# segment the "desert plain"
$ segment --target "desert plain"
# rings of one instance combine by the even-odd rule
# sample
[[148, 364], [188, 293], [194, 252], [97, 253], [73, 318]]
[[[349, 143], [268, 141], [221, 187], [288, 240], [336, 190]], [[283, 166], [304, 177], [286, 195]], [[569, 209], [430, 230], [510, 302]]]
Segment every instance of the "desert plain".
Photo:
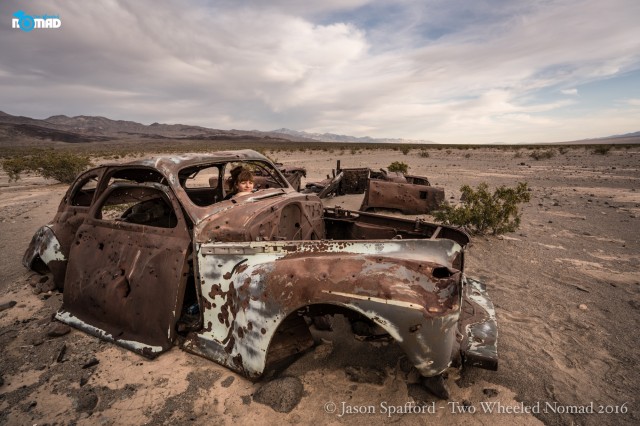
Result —
[[[526, 181], [531, 189], [531, 201], [523, 206], [522, 223], [518, 231], [501, 236], [473, 236], [466, 255], [466, 274], [484, 282], [497, 311], [499, 366], [498, 372], [469, 368], [448, 371], [449, 400], [441, 400], [426, 392], [408, 368], [399, 347], [387, 342], [372, 344], [354, 340], [338, 317], [332, 331], [314, 331], [317, 345], [288, 366], [266, 374], [262, 381], [252, 382], [212, 362], [175, 348], [152, 361], [76, 330], [66, 331], [51, 318], [62, 302], [62, 294], [55, 292], [35, 294], [31, 283], [38, 279], [21, 265], [21, 258], [34, 232], [52, 219], [68, 186], [27, 174], [15, 183], [0, 172], [0, 330], [0, 424], [12, 425], [273, 424], [413, 424], [631, 425], [640, 423], [640, 352], [638, 348], [640, 321], [640, 145], [613, 148], [603, 156], [590, 147], [572, 146], [548, 159], [534, 160], [526, 148], [430, 149], [427, 158], [414, 149], [405, 154], [397, 150], [268, 151], [270, 157], [282, 163], [307, 167], [306, 182], [323, 180], [340, 159], [343, 167], [387, 167], [393, 160], [408, 163], [411, 174], [428, 176], [433, 185], [444, 187], [447, 201], [460, 202], [460, 186], [486, 182], [492, 188]], [[362, 194], [325, 199], [325, 205], [358, 209]]]

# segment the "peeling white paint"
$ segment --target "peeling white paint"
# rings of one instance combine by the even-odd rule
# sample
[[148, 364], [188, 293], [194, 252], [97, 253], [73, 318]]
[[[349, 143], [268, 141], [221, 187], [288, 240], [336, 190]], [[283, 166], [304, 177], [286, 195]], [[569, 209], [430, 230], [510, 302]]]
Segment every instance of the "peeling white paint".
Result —
[[356, 294], [348, 293], [336, 292], [328, 290], [322, 290], [323, 293], [332, 294], [350, 298], [355, 299], [365, 300], [378, 303], [389, 305], [399, 306], [403, 307], [417, 310], [422, 311], [423, 307], [416, 304], [403, 301], [398, 301], [390, 299], [386, 299], [370, 296], [365, 296]]

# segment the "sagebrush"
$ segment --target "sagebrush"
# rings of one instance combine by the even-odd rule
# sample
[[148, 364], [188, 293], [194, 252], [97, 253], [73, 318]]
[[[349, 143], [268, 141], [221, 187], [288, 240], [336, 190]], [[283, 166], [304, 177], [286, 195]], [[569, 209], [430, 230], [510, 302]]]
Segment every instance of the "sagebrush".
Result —
[[394, 162], [390, 164], [387, 168], [389, 172], [399, 172], [405, 174], [408, 172], [409, 167], [406, 163], [402, 162], [394, 161]]
[[2, 167], [9, 177], [9, 181], [17, 181], [23, 173], [33, 173], [48, 179], [53, 179], [63, 183], [72, 183], [75, 179], [77, 175], [91, 166], [91, 162], [88, 157], [79, 155], [69, 152], [52, 151], [54, 150], [28, 155], [20, 155], [7, 159], [2, 162]]
[[520, 204], [530, 201], [529, 185], [525, 182], [521, 182], [514, 188], [502, 186], [498, 188], [491, 195], [487, 183], [481, 183], [475, 189], [467, 185], [460, 187], [462, 204], [454, 207], [445, 201], [433, 215], [436, 220], [446, 225], [464, 226], [471, 232], [477, 234], [485, 234], [490, 231], [493, 235], [497, 235], [515, 231], [520, 225], [522, 213], [519, 208]]

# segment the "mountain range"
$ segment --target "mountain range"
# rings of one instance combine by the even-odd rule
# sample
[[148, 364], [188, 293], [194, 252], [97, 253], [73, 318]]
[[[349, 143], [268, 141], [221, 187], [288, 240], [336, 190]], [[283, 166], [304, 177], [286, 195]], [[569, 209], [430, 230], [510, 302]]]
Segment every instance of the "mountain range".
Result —
[[[138, 139], [220, 140], [253, 139], [299, 142], [377, 143], [431, 144], [435, 142], [420, 140], [411, 140], [396, 138], [357, 137], [330, 133], [312, 133], [282, 128], [273, 131], [243, 130], [224, 130], [181, 124], [165, 124], [155, 123], [147, 125], [131, 121], [115, 120], [98, 116], [81, 116], [69, 117], [65, 115], [55, 115], [45, 119], [37, 119], [21, 116], [16, 116], [0, 111], [0, 145], [22, 140], [36, 140], [75, 143]], [[640, 132], [586, 140], [565, 142], [586, 144], [605, 143], [640, 143]]]

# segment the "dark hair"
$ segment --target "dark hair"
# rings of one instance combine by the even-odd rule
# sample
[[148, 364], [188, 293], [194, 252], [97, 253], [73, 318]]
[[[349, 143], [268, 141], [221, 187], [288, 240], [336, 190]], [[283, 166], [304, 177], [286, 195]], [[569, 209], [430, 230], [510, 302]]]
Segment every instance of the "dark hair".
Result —
[[231, 170], [230, 174], [231, 174], [230, 184], [232, 191], [235, 191], [237, 182], [241, 182], [246, 181], [254, 182], [254, 177], [252, 172], [248, 169], [242, 166], [238, 166]]
[[235, 180], [236, 183], [241, 182], [247, 181], [254, 182], [254, 178], [253, 174], [250, 170], [246, 169], [244, 169], [240, 171]]

